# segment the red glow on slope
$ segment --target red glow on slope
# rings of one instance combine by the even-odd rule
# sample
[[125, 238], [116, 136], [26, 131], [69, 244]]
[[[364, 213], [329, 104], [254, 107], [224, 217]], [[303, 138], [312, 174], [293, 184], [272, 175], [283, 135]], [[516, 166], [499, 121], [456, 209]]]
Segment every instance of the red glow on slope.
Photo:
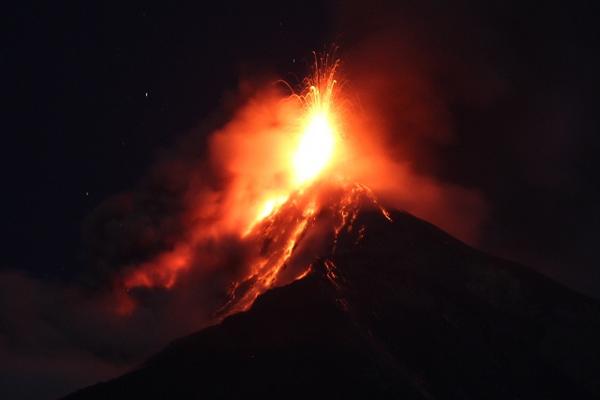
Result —
[[[259, 295], [271, 288], [306, 276], [314, 259], [327, 257], [335, 248], [337, 237], [345, 229], [352, 229], [362, 199], [366, 199], [391, 222], [390, 214], [379, 204], [374, 192], [387, 203], [410, 210], [441, 211], [444, 218], [450, 213], [442, 208], [447, 190], [440, 185], [414, 173], [407, 164], [399, 162], [390, 155], [380, 132], [378, 123], [370, 118], [371, 114], [353, 104], [337, 82], [338, 62], [330, 65], [325, 58], [315, 63], [315, 71], [300, 94], [285, 95], [272, 91], [260, 92], [244, 105], [231, 121], [211, 135], [205, 168], [218, 176], [218, 186], [206, 183], [202, 172], [188, 174], [196, 179], [190, 181], [188, 190], [183, 197], [185, 232], [166, 249], [146, 261], [128, 266], [115, 285], [125, 294], [119, 306], [122, 315], [135, 310], [138, 290], [174, 290], [185, 283], [190, 274], [207, 273], [236, 265], [236, 272], [227, 277], [228, 288], [221, 316], [247, 309]], [[359, 227], [360, 237], [365, 235], [364, 227]], [[239, 258], [231, 261], [232, 254]]]

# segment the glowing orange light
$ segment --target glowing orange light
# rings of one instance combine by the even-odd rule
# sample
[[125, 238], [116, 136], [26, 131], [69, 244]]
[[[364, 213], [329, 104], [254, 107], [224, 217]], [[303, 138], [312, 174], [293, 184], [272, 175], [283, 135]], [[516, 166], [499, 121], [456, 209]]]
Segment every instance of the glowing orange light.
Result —
[[298, 190], [317, 179], [332, 163], [341, 143], [335, 124], [336, 118], [333, 105], [336, 80], [333, 78], [337, 68], [337, 62], [330, 67], [326, 66], [325, 70], [320, 70], [316, 61], [314, 75], [310, 80], [305, 94], [296, 96], [303, 104], [304, 114], [300, 119], [300, 131], [296, 136], [296, 141], [290, 141], [289, 184], [281, 187], [278, 196], [271, 195], [263, 200], [256, 217], [246, 230], [245, 234], [249, 233], [256, 224], [271, 214], [290, 197], [291, 193]]
[[257, 220], [261, 220], [265, 218], [271, 214], [276, 208], [282, 204], [287, 200], [287, 196], [281, 196], [267, 200], [263, 206], [263, 207], [259, 214]]
[[297, 184], [303, 184], [316, 178], [319, 174], [327, 165], [332, 158], [335, 144], [335, 138], [333, 129], [326, 113], [322, 111], [317, 113], [311, 117], [303, 135], [293, 159], [294, 173], [294, 179]]
[[[248, 274], [232, 284], [231, 303], [226, 305], [230, 313], [247, 309], [260, 294], [291, 276], [301, 261], [294, 261], [294, 254], [300, 241], [315, 222], [317, 215], [322, 208], [318, 194], [328, 186], [324, 182], [328, 174], [339, 167], [347, 146], [340, 133], [342, 128], [338, 95], [334, 93], [337, 62], [331, 65], [326, 58], [317, 58], [315, 54], [315, 72], [306, 82], [304, 92], [282, 99], [279, 95], [274, 103], [270, 98], [261, 98], [260, 108], [251, 102], [234, 121], [215, 134], [211, 142], [211, 161], [223, 170], [230, 179], [226, 188], [216, 194], [211, 188], [198, 197], [197, 214], [191, 213], [193, 220], [204, 221], [188, 234], [189, 244], [185, 241], [145, 262], [131, 267], [122, 279], [122, 287], [128, 291], [138, 287], [173, 289], [183, 273], [195, 262], [201, 268], [211, 268], [204, 265], [219, 265], [196, 244], [235, 234], [248, 246]], [[335, 232], [336, 236], [343, 226], [351, 225], [353, 190], [347, 199], [340, 199], [339, 206], [341, 221]], [[136, 307], [132, 297], [131, 302], [121, 302], [119, 312], [124, 315]], [[303, 270], [295, 274], [298, 280], [309, 274], [310, 267], [299, 267]], [[252, 282], [249, 286], [240, 285], [245, 281]], [[268, 112], [264, 112], [263, 105], [269, 105]], [[198, 262], [202, 253], [202, 263]]]
[[335, 115], [332, 107], [336, 81], [334, 77], [337, 66], [336, 62], [331, 68], [320, 72], [317, 67], [309, 89], [303, 99], [307, 108], [304, 129], [293, 158], [294, 181], [296, 185], [302, 185], [317, 178], [333, 159], [338, 137], [335, 127]]

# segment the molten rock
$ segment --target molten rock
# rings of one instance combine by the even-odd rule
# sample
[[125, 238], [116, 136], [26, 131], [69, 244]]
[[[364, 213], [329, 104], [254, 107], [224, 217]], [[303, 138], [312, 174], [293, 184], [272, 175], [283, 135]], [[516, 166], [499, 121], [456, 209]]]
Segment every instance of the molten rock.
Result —
[[[250, 282], [237, 288], [236, 299], [247, 299], [248, 303], [232, 301], [225, 314], [245, 309], [228, 317], [221, 323], [178, 340], [136, 370], [114, 380], [84, 389], [71, 395], [66, 399], [195, 398], [349, 398], [398, 397], [423, 399], [592, 398], [600, 396], [600, 341], [600, 305], [522, 266], [478, 252], [431, 225], [408, 214], [397, 212], [387, 215], [363, 192], [347, 210], [341, 197], [331, 213], [325, 210], [302, 225], [301, 231], [275, 232], [273, 219], [303, 220], [289, 203], [253, 231], [268, 255], [271, 244], [297, 234], [291, 254], [318, 254], [306, 275], [285, 286], [264, 292], [245, 288], [269, 287], [272, 276], [260, 274], [271, 269], [257, 267], [254, 280], [264, 280], [264, 287]], [[293, 256], [284, 268], [293, 269]], [[239, 304], [253, 304], [249, 309]], [[298, 277], [295, 270], [289, 277]]]

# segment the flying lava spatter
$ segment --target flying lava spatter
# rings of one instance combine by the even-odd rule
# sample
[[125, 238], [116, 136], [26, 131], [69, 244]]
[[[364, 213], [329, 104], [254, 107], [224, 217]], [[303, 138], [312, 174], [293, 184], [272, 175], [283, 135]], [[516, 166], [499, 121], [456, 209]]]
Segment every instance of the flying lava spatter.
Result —
[[[195, 254], [195, 245], [210, 232], [236, 230], [238, 238], [254, 250], [248, 260], [247, 273], [240, 279], [232, 281], [227, 295], [228, 299], [221, 309], [221, 316], [248, 309], [258, 296], [270, 288], [303, 277], [309, 272], [311, 263], [317, 257], [325, 257], [335, 250], [335, 239], [342, 229], [351, 229], [359, 208], [360, 198], [366, 198], [389, 218], [387, 212], [381, 207], [368, 187], [353, 181], [339, 169], [339, 163], [347, 149], [348, 144], [344, 139], [336, 74], [339, 62], [328, 65], [326, 57], [319, 61], [316, 56], [314, 75], [308, 79], [304, 92], [288, 97], [293, 105], [284, 115], [285, 128], [267, 137], [268, 157], [274, 157], [261, 169], [255, 166], [262, 161], [254, 154], [261, 143], [241, 145], [246, 139], [237, 130], [228, 135], [216, 135], [215, 149], [226, 149], [226, 166], [241, 176], [239, 186], [232, 185], [227, 197], [231, 199], [229, 213], [238, 216], [227, 230], [225, 220], [208, 228], [199, 229], [196, 235], [147, 262], [132, 267], [119, 283], [128, 292], [138, 287], [169, 289], [176, 285], [183, 272], [190, 268]], [[126, 295], [120, 303], [119, 313], [127, 314], [135, 308], [135, 301]], [[315, 247], [307, 237], [315, 232], [322, 237], [317, 242], [330, 244]], [[263, 191], [255, 190], [248, 196], [245, 187], [264, 187]], [[327, 220], [326, 228], [318, 227], [321, 220]], [[269, 182], [263, 185], [254, 184], [253, 180]], [[308, 244], [301, 246], [304, 239]]]

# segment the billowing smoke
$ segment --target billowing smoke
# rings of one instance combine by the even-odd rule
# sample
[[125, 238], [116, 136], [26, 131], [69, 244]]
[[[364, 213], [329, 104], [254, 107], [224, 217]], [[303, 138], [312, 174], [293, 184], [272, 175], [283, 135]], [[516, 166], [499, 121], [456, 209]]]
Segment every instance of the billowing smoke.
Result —
[[[31, 348], [29, 341], [65, 357], [65, 363], [79, 363], [82, 356], [108, 374], [132, 365], [173, 338], [218, 321], [219, 311], [230, 299], [232, 287], [246, 281], [257, 258], [256, 241], [244, 238], [259, 218], [263, 218], [288, 198], [297, 186], [292, 160], [303, 125], [304, 104], [284, 86], [271, 83], [246, 95], [230, 117], [213, 129], [200, 129], [183, 136], [173, 148], [165, 152], [135, 189], [106, 200], [84, 222], [86, 269], [82, 271], [80, 285], [41, 284], [19, 275], [9, 275], [5, 281], [15, 290], [31, 293], [31, 297], [21, 297], [15, 307], [27, 326], [9, 326], [6, 342], [15, 341], [3, 351], [5, 361], [17, 358], [8, 349]], [[339, 75], [340, 95], [336, 109], [340, 139], [335, 159], [328, 165], [327, 174], [333, 178], [368, 185], [385, 206], [403, 209], [427, 219], [466, 240], [474, 241], [485, 207], [477, 192], [432, 179], [413, 164], [415, 148], [405, 145], [421, 135], [433, 135], [447, 141], [446, 113], [425, 81], [426, 75], [403, 68], [373, 71], [350, 55]], [[3, 307], [9, 307], [11, 296], [6, 290]], [[288, 235], [295, 240], [300, 232], [295, 227]], [[19, 335], [23, 329], [30, 330], [32, 337]], [[401, 122], [401, 126], [390, 126], [390, 120]], [[370, 45], [371, 56], [379, 49]], [[296, 256], [308, 264], [309, 257]], [[312, 248], [308, 243], [299, 249]], [[401, 93], [400, 98], [389, 93]]]
[[[257, 220], [282, 204], [296, 187], [290, 168], [305, 108], [286, 86], [271, 79], [250, 89], [245, 85], [233, 107], [228, 107], [215, 123], [182, 135], [171, 149], [165, 150], [135, 188], [106, 200], [84, 221], [85, 265], [77, 284], [41, 283], [18, 274], [7, 274], [2, 280], [1, 314], [5, 328], [2, 337], [2, 371], [8, 371], [20, 364], [24, 370], [54, 354], [61, 359], [62, 373], [74, 379], [65, 386], [84, 385], [127, 369], [174, 338], [219, 321], [221, 308], [231, 299], [232, 285], [245, 282], [257, 259], [256, 243], [245, 236]], [[483, 66], [472, 50], [444, 45], [462, 43], [458, 38], [437, 38], [420, 19], [403, 18], [398, 25], [380, 18], [381, 26], [355, 26], [357, 34], [365, 34], [358, 41], [349, 37], [350, 46], [340, 48], [341, 63], [337, 85], [340, 95], [336, 104], [341, 147], [326, 174], [368, 186], [385, 207], [405, 210], [429, 221], [472, 245], [477, 243], [490, 206], [475, 185], [457, 184], [444, 169], [461, 142], [454, 108], [455, 104], [484, 107], [504, 92], [503, 82]], [[437, 24], [437, 32], [450, 28]], [[22, 317], [6, 319], [15, 313]], [[296, 257], [308, 263], [308, 257]], [[301, 250], [312, 246], [305, 243]]]
[[[596, 181], [598, 142], [598, 121], [596, 107], [598, 56], [591, 50], [595, 45], [597, 4], [576, 1], [571, 8], [556, 3], [540, 6], [534, 2], [470, 2], [405, 1], [369, 3], [354, 1], [339, 7], [339, 42], [345, 50], [344, 59], [349, 82], [384, 133], [386, 146], [416, 174], [436, 183], [435, 187], [449, 189], [442, 206], [421, 210], [421, 215], [463, 239], [495, 254], [521, 262], [576, 289], [597, 297], [600, 274], [593, 243], [598, 235], [598, 193]], [[467, 215], [460, 213], [461, 207], [453, 207], [454, 212], [438, 212], [454, 199], [461, 198]], [[435, 200], [439, 192], [432, 190], [429, 195]], [[478, 209], [483, 219], [474, 218]]]
[[[95, 270], [104, 275], [100, 278], [119, 295], [118, 312], [126, 316], [155, 296], [146, 292], [165, 291], [168, 298], [177, 297], [181, 287], [195, 288], [201, 293], [202, 282], [208, 282], [213, 291], [223, 290], [243, 277], [252, 262], [248, 241], [244, 239], [256, 222], [266, 216], [289, 198], [290, 194], [301, 188], [296, 180], [298, 167], [293, 162], [304, 127], [305, 108], [299, 98], [272, 87], [257, 91], [237, 110], [230, 120], [206, 136], [205, 152], [201, 151], [194, 133], [182, 140], [181, 144], [159, 162], [137, 190], [110, 200], [98, 210], [88, 223], [87, 238]], [[335, 128], [339, 133], [335, 154], [324, 173], [330, 178], [360, 183], [372, 189], [386, 206], [402, 209], [427, 219], [465, 240], [474, 243], [485, 211], [485, 204], [477, 192], [432, 178], [414, 162], [424, 144], [422, 136], [432, 137], [436, 140], [448, 140], [447, 113], [440, 102], [436, 103], [432, 88], [428, 86], [427, 75], [411, 71], [414, 60], [407, 66], [388, 58], [389, 72], [381, 68], [374, 77], [371, 70], [360, 71], [361, 62], [347, 75], [339, 74], [340, 93], [334, 101]], [[204, 298], [198, 314], [214, 312], [214, 303]], [[369, 59], [376, 59], [377, 46], [371, 45]], [[310, 151], [319, 151], [319, 145]]]

